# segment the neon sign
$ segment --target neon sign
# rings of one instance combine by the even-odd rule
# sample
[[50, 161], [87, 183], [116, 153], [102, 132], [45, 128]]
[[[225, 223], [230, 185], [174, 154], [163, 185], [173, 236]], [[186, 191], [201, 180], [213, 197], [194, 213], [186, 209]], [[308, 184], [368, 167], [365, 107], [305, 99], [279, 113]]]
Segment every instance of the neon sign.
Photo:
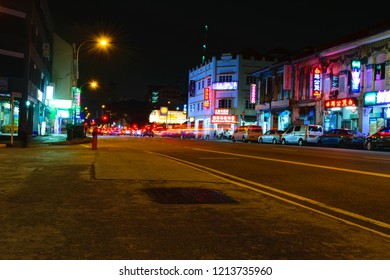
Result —
[[352, 106], [357, 106], [357, 102], [356, 98], [345, 98], [341, 99], [327, 100], [325, 103], [325, 108], [343, 107]]
[[225, 108], [216, 108], [215, 111], [215, 115], [228, 115], [230, 114], [230, 110]]
[[386, 90], [382, 91], [374, 92], [369, 92], [365, 93], [364, 98], [364, 106], [367, 106], [381, 104], [390, 104], [390, 90]]
[[236, 82], [214, 82], [212, 85], [212, 89], [215, 90], [236, 90], [238, 85], [238, 83]]
[[313, 96], [316, 97], [320, 97], [321, 95], [321, 69], [319, 67], [315, 67], [313, 73]]
[[210, 106], [210, 89], [208, 88], [204, 88], [204, 102], [203, 106], [206, 108], [209, 108]]
[[256, 84], [251, 84], [250, 89], [250, 102], [251, 104], [255, 104], [256, 102]]
[[360, 91], [360, 82], [361, 66], [361, 62], [358, 60], [352, 60], [351, 69], [351, 92], [354, 93], [359, 93]]
[[237, 116], [235, 115], [212, 115], [211, 118], [211, 123], [231, 123], [229, 124], [237, 123]]

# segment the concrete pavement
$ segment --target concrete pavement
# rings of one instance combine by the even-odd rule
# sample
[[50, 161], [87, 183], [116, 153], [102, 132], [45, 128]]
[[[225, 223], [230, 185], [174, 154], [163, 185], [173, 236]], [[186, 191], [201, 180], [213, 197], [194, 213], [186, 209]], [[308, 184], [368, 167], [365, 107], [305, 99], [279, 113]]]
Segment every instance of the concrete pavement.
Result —
[[[92, 138], [91, 136], [87, 136], [83, 138], [76, 138], [71, 140], [67, 140], [67, 135], [65, 134], [51, 134], [53, 135], [37, 136], [30, 136], [28, 142], [28, 146], [34, 146], [43, 144], [54, 145], [70, 145], [75, 144], [90, 143], [92, 142]], [[20, 141], [18, 137], [14, 137], [12, 145], [11, 143], [11, 139], [3, 136], [0, 140], [0, 148], [20, 147], [21, 145]]]

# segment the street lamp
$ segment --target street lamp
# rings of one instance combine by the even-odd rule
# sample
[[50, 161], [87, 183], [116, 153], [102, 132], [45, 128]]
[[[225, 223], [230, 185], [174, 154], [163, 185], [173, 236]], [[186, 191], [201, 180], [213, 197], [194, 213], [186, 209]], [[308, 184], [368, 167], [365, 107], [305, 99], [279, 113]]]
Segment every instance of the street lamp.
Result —
[[81, 47], [88, 43], [94, 43], [96, 46], [102, 48], [100, 47], [106, 48], [109, 44], [109, 39], [102, 37], [97, 39], [91, 40], [87, 40], [81, 43], [76, 50], [76, 46], [74, 43], [73, 46], [75, 53], [75, 57], [76, 63], [75, 68], [75, 86], [78, 87], [79, 73], [79, 55]]
[[82, 92], [82, 88], [86, 85], [89, 85], [91, 89], [95, 89], [99, 86], [97, 82], [95, 81], [91, 81], [89, 82], [83, 83], [80, 87], [79, 89], [81, 93]]

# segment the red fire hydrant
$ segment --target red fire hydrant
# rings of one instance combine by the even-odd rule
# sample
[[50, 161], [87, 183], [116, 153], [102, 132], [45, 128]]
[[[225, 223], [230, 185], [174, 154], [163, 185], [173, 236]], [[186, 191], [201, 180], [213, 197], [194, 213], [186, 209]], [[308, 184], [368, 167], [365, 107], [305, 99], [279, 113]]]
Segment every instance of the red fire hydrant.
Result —
[[92, 135], [93, 136], [92, 141], [92, 150], [97, 150], [97, 146], [98, 134], [98, 129], [96, 126], [93, 130]]

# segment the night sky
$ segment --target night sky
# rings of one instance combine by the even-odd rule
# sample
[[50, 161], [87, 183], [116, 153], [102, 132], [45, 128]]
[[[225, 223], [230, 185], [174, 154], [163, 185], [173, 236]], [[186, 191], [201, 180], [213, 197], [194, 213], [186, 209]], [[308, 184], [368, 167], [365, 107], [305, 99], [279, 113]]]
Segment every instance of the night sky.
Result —
[[[277, 1], [268, 1], [276, 4], [259, 1], [236, 1], [232, 2], [222, 1], [131, 1], [127, 3], [122, 0], [100, 1], [70, 0], [66, 1], [48, 0], [49, 6], [53, 19], [56, 33], [68, 42], [79, 44], [97, 34], [106, 34], [112, 38], [113, 47], [109, 53], [89, 53], [88, 48], [83, 46], [80, 50], [80, 80], [97, 79], [106, 83], [112, 83], [116, 85], [117, 96], [143, 100], [148, 86], [155, 84], [163, 85], [176, 84], [186, 90], [188, 70], [200, 65], [203, 52], [202, 45], [206, 42], [206, 58], [219, 55], [224, 52], [232, 52], [249, 48], [261, 53], [277, 48], [294, 50], [308, 46], [316, 46], [363, 29], [388, 19], [385, 9], [371, 9], [377, 13], [364, 15], [370, 11], [354, 5], [352, 1], [347, 1], [349, 6], [342, 7], [339, 2], [290, 1], [288, 4]], [[205, 24], [209, 28], [206, 35]]]

